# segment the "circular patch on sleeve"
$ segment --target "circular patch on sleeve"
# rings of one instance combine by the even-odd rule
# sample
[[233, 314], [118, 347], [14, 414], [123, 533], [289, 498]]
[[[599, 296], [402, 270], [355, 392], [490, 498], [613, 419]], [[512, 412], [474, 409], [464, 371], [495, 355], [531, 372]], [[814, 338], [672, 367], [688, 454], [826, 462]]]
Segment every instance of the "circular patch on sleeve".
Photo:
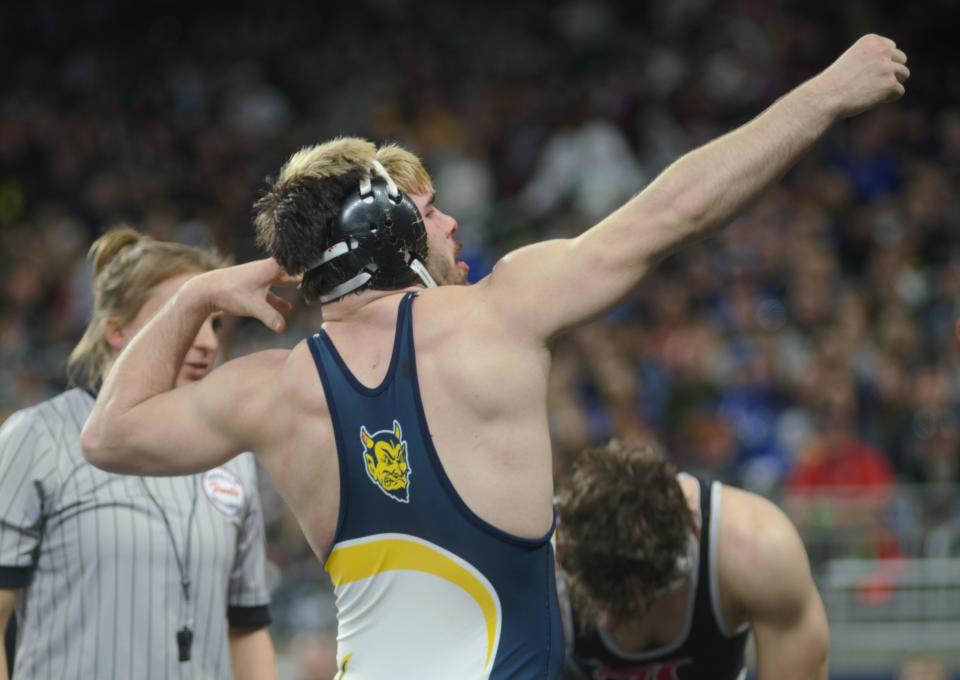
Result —
[[203, 489], [210, 502], [223, 514], [233, 517], [239, 515], [245, 504], [245, 491], [243, 485], [235, 475], [226, 468], [220, 467], [204, 473], [202, 480]]

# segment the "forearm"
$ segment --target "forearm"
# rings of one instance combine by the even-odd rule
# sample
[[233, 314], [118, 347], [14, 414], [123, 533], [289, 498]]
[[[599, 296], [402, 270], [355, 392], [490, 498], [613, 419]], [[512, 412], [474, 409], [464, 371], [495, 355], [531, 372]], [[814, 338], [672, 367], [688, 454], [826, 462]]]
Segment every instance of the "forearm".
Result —
[[235, 680], [276, 680], [277, 674], [276, 660], [272, 641], [266, 628], [258, 629], [254, 631], [231, 628], [229, 635], [231, 657]]
[[105, 380], [84, 431], [84, 438], [88, 441], [95, 439], [104, 446], [113, 438], [109, 435], [122, 432], [125, 419], [137, 406], [158, 395], [173, 390], [184, 358], [201, 326], [212, 311], [212, 307], [188, 282], [164, 306], [157, 314], [136, 336], [120, 354]]
[[905, 56], [890, 39], [868, 34], [857, 41], [824, 71], [783, 97], [752, 121], [679, 159], [637, 196], [576, 239], [547, 242], [515, 251], [500, 261], [480, 291], [489, 295], [490, 309], [497, 309], [509, 325], [536, 342], [604, 313], [623, 299], [655, 262], [687, 240], [725, 223], [780, 176], [838, 120], [897, 99], [905, 92], [902, 84], [909, 76]]
[[827, 130], [837, 117], [829, 98], [819, 92], [815, 81], [809, 81], [783, 97], [747, 124], [685, 155], [668, 168], [646, 189], [612, 216], [612, 227], [622, 232], [613, 240], [623, 245], [633, 244], [634, 255], [645, 261], [658, 259], [685, 240], [722, 225], [786, 172]]
[[6, 639], [11, 620], [18, 591], [9, 589], [0, 589], [0, 680], [9, 680], [9, 661], [6, 655]]

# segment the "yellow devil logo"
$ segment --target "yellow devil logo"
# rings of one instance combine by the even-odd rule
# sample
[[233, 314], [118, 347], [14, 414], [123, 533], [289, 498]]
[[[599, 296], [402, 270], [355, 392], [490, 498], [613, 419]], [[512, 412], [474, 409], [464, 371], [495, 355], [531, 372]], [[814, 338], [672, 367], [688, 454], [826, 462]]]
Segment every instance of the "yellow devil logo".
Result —
[[361, 425], [361, 441], [364, 447], [363, 455], [368, 476], [383, 492], [395, 500], [405, 503], [409, 502], [410, 471], [406, 443], [403, 439], [399, 423], [395, 419], [392, 430], [382, 430], [371, 434]]

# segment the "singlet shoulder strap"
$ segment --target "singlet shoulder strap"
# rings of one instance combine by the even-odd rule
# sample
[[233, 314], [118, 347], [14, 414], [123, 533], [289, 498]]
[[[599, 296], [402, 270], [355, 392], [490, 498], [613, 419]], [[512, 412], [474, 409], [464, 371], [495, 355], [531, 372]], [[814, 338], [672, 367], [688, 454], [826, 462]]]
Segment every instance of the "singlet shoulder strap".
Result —
[[307, 338], [307, 344], [318, 372], [329, 411], [335, 440], [339, 471], [340, 500], [337, 523], [331, 548], [339, 541], [346, 521], [351, 500], [350, 479], [363, 476], [366, 472], [356, 470], [355, 461], [346, 454], [356, 448], [355, 440], [360, 427], [356, 420], [364, 414], [376, 413], [379, 405], [387, 398], [407, 346], [411, 339], [410, 324], [411, 316], [410, 311], [412, 295], [404, 295], [399, 305], [390, 363], [382, 382], [375, 387], [368, 387], [362, 384], [349, 369], [329, 336], [322, 328], [315, 334]]
[[711, 482], [700, 477], [694, 476], [699, 487], [700, 505], [700, 530], [697, 589], [695, 596], [695, 613], [690, 639], [704, 640], [713, 639], [722, 634], [714, 610], [715, 569], [713, 564], [715, 553], [713, 544], [715, 519], [713, 515], [715, 486]]
[[391, 359], [391, 364], [388, 374], [392, 380], [396, 371], [404, 365], [406, 358], [413, 356], [414, 348], [412, 309], [414, 300], [417, 296], [417, 292], [408, 292], [403, 297], [398, 308], [395, 337], [394, 353]]
[[701, 524], [698, 590], [696, 597], [697, 614], [695, 624], [701, 636], [709, 635], [719, 639], [725, 639], [737, 635], [740, 631], [730, 630], [724, 621], [719, 590], [717, 560], [719, 518], [718, 514], [722, 485], [717, 481], [710, 481], [697, 478], [700, 488], [700, 508]]
[[330, 337], [322, 328], [307, 340], [308, 345], [318, 369], [325, 380], [331, 382], [331, 387], [348, 388], [353, 391], [366, 396], [374, 396], [384, 391], [393, 382], [401, 357], [405, 356], [412, 341], [412, 300], [417, 294], [412, 292], [404, 295], [398, 307], [394, 338], [389, 366], [380, 384], [374, 387], [368, 387], [360, 382], [346, 364]]
[[709, 521], [707, 562], [709, 569], [709, 578], [708, 582], [711, 601], [712, 619], [717, 629], [718, 634], [725, 638], [731, 638], [742, 635], [749, 630], [749, 624], [745, 623], [738, 629], [731, 628], [724, 617], [720, 596], [718, 554], [721, 501], [723, 488], [723, 483], [714, 480], [710, 485], [711, 489], [709, 496]]

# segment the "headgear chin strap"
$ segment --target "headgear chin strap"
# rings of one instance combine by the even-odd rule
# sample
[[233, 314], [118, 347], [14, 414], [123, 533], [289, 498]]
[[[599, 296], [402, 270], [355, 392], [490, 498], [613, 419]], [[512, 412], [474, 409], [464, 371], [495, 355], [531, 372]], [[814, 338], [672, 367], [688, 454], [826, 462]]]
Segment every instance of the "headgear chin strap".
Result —
[[357, 192], [346, 196], [338, 219], [331, 230], [330, 245], [316, 261], [306, 268], [306, 272], [320, 271], [322, 293], [317, 297], [323, 304], [344, 296], [369, 283], [373, 288], [385, 290], [404, 288], [419, 281], [429, 288], [437, 286], [425, 265], [428, 247], [426, 231], [419, 210], [406, 194], [402, 192], [379, 161], [371, 162], [371, 172], [361, 178]]
[[437, 287], [437, 285], [424, 264], [417, 259], [413, 258], [409, 264], [410, 268], [415, 272], [427, 288]]

